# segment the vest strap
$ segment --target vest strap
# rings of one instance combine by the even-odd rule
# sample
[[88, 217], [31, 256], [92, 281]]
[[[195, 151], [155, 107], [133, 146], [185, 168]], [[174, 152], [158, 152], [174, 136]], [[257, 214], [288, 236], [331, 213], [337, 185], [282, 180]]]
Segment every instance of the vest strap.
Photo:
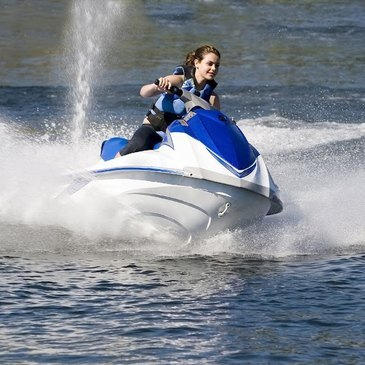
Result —
[[168, 112], [164, 112], [160, 110], [154, 105], [152, 105], [152, 106], [148, 112], [147, 111], [146, 117], [150, 124], [154, 127], [156, 131], [161, 131], [165, 132], [167, 127], [168, 126], [174, 121], [177, 119], [181, 119], [183, 115], [179, 115], [172, 113]]

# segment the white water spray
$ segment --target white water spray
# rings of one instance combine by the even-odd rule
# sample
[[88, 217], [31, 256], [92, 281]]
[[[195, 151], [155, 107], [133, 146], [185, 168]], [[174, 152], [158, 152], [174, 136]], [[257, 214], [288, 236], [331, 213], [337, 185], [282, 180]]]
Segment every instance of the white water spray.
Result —
[[73, 106], [72, 133], [72, 141], [74, 146], [78, 146], [87, 124], [87, 115], [91, 105], [92, 91], [102, 74], [102, 67], [109, 50], [115, 32], [122, 15], [122, 8], [120, 2], [110, 0], [106, 1], [90, 0], [75, 0], [72, 6], [71, 24], [67, 38], [67, 43], [71, 45], [70, 51], [71, 53], [68, 60], [68, 70], [71, 86], [71, 102]]

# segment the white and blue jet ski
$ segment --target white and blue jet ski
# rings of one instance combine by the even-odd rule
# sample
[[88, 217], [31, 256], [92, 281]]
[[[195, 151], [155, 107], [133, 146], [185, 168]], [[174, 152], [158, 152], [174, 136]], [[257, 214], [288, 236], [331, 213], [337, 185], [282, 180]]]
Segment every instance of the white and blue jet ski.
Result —
[[269, 215], [276, 214], [282, 211], [283, 207], [278, 190], [260, 154], [247, 140], [242, 132], [233, 121], [220, 111], [212, 108], [207, 102], [188, 91], [172, 87], [171, 91], [180, 97], [185, 104], [187, 114], [181, 119], [175, 120], [167, 129], [162, 141], [151, 150], [142, 151], [116, 158], [115, 154], [127, 143], [127, 139], [116, 137], [103, 142], [101, 153], [101, 160], [96, 164], [86, 169], [86, 178], [77, 178], [68, 187], [66, 191], [73, 199], [82, 200], [99, 193], [110, 198], [122, 209], [132, 208], [137, 214], [136, 219], [142, 219], [163, 230], [169, 230], [182, 237], [190, 239], [196, 236], [215, 233], [223, 230], [249, 226]]

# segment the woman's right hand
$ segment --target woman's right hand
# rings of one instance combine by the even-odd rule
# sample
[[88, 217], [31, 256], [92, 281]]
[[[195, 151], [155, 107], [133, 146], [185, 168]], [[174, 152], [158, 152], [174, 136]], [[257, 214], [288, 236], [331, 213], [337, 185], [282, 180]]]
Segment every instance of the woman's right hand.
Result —
[[[156, 80], [156, 82], [151, 84], [147, 84], [141, 87], [140, 94], [143, 97], [153, 97], [165, 92], [171, 87], [171, 83], [167, 77], [160, 77], [160, 78]], [[158, 84], [157, 85], [157, 81], [158, 80]]]
[[171, 87], [171, 83], [167, 77], [161, 77], [155, 81], [159, 80], [158, 86], [156, 83], [157, 89], [158, 91], [163, 92], [168, 91]]
[[158, 96], [158, 95], [167, 91], [171, 88], [172, 85], [180, 87], [183, 83], [185, 78], [181, 75], [168, 75], [170, 76], [161, 77], [157, 79], [159, 81], [158, 85], [155, 83], [144, 85], [140, 90], [140, 95], [143, 97], [151, 97]]

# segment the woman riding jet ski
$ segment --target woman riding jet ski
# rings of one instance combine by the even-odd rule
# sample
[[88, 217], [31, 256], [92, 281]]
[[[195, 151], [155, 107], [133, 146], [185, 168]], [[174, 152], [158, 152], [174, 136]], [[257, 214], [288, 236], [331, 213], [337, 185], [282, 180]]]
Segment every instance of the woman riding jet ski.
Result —
[[219, 69], [220, 55], [219, 51], [213, 46], [205, 45], [198, 48], [196, 51], [188, 53], [186, 57], [185, 64], [176, 68], [173, 74], [165, 77], [161, 77], [156, 83], [144, 85], [141, 89], [140, 94], [144, 97], [151, 97], [161, 95], [148, 112], [141, 127], [135, 133], [129, 142], [116, 156], [116, 157], [143, 150], [152, 149], [155, 144], [161, 141], [161, 136], [156, 132], [160, 131], [165, 132], [167, 127], [175, 120], [180, 118], [186, 114], [184, 103], [175, 95], [168, 92], [172, 85], [192, 92], [208, 102], [217, 109], [221, 108], [218, 95], [213, 92], [217, 84], [214, 78], [217, 74]]

